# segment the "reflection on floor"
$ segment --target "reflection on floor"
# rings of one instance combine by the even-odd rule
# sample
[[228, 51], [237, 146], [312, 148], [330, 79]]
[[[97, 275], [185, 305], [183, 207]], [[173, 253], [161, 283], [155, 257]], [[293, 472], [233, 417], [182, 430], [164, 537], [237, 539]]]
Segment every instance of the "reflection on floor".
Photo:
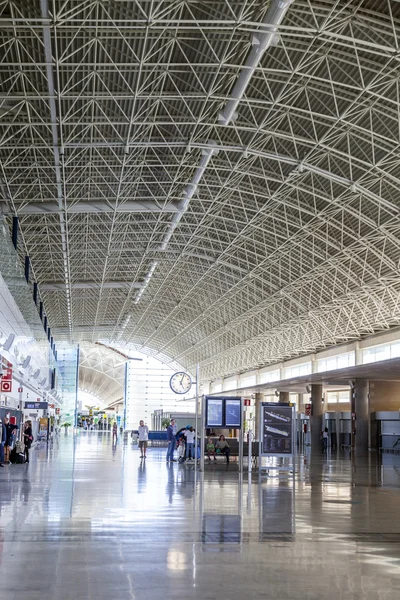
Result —
[[239, 474], [235, 465], [210, 465], [203, 478], [191, 465], [165, 464], [165, 450], [149, 449], [147, 461], [140, 461], [137, 448], [120, 442], [113, 449], [109, 433], [82, 432], [75, 438], [63, 435], [47, 451], [45, 447], [32, 450], [31, 464], [8, 466], [0, 471], [0, 558], [2, 598], [9, 600], [122, 599], [148, 600], [187, 598], [210, 600], [220, 597], [230, 600], [242, 599], [373, 600], [398, 600], [400, 596], [400, 459], [386, 456], [384, 464], [378, 464], [374, 456], [354, 463], [347, 457], [300, 457], [294, 488], [291, 480], [270, 480], [259, 483], [257, 475]]

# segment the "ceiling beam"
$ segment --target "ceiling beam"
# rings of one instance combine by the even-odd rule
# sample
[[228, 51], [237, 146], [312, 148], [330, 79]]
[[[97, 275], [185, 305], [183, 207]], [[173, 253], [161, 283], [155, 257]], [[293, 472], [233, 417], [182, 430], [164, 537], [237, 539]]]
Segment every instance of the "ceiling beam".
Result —
[[[103, 288], [108, 289], [129, 289], [134, 288], [139, 289], [144, 285], [138, 282], [118, 281], [103, 282]], [[49, 291], [60, 291], [65, 292], [65, 283], [61, 282], [53, 282], [49, 283], [44, 283], [40, 284], [40, 292]], [[101, 285], [100, 283], [92, 281], [82, 281], [71, 283], [71, 289], [100, 289]]]
[[[104, 201], [102, 202], [80, 202], [73, 204], [67, 205], [67, 214], [74, 214], [97, 213], [112, 213], [116, 212], [125, 213], [150, 213], [154, 212], [177, 213], [180, 211], [179, 205], [174, 203], [170, 203], [163, 205], [158, 204], [152, 201], [128, 201], [116, 206]], [[58, 202], [36, 202], [34, 203], [28, 203], [22, 206], [17, 207], [17, 215], [59, 214], [63, 212]], [[0, 210], [2, 214], [11, 214], [12, 210], [7, 206], [5, 202], [0, 202]]]

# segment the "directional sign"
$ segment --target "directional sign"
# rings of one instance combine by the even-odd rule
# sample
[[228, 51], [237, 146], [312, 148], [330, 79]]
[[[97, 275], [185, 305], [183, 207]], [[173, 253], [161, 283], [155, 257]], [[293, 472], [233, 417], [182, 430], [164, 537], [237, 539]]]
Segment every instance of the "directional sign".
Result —
[[42, 410], [47, 410], [48, 408], [48, 403], [46, 402], [26, 402], [24, 403], [24, 407], [25, 409]]

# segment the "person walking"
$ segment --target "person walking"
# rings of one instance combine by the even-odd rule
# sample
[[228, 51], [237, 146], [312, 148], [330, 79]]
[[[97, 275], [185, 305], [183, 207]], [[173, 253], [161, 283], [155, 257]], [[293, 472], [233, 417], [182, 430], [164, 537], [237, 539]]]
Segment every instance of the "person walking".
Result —
[[321, 435], [322, 443], [322, 451], [324, 454], [327, 453], [328, 443], [328, 427], [327, 429], [326, 426]]
[[3, 419], [3, 421], [0, 421], [0, 426], [1, 432], [0, 430], [1, 435], [0, 448], [0, 467], [4, 467], [5, 455], [5, 445], [7, 437], [7, 431], [6, 426]]
[[146, 458], [146, 454], [148, 442], [148, 432], [149, 434], [148, 426], [144, 424], [144, 420], [140, 420], [138, 431], [139, 448], [141, 452], [141, 459], [145, 459]]
[[112, 435], [112, 443], [114, 446], [114, 442], [117, 443], [117, 439], [118, 429], [117, 423], [115, 420], [113, 424]]
[[25, 424], [23, 436], [24, 436], [24, 444], [25, 462], [29, 464], [29, 451], [31, 447], [33, 440], [32, 427], [32, 423], [29, 419]]
[[188, 426], [185, 431], [184, 435], [186, 439], [186, 459], [189, 460], [193, 460], [195, 457], [194, 451], [195, 431], [192, 426]]
[[167, 449], [166, 462], [176, 462], [176, 459], [174, 459], [174, 454], [176, 443], [176, 429], [175, 420], [171, 418], [170, 424], [167, 429], [168, 451]]

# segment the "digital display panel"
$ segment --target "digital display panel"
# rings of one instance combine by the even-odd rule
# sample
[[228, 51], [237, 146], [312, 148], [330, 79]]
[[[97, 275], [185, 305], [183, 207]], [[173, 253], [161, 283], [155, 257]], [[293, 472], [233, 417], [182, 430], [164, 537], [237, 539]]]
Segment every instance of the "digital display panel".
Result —
[[46, 402], [25, 402], [24, 404], [24, 408], [27, 409], [46, 410], [48, 409], [48, 403]]
[[262, 454], [292, 454], [293, 450], [293, 441], [292, 437], [293, 427], [293, 410], [291, 406], [287, 404], [270, 403], [272, 404], [262, 404]]
[[228, 428], [241, 428], [241, 399], [226, 399], [225, 404], [225, 426]]
[[218, 427], [223, 428], [223, 399], [213, 398], [207, 398], [206, 423], [206, 428]]

